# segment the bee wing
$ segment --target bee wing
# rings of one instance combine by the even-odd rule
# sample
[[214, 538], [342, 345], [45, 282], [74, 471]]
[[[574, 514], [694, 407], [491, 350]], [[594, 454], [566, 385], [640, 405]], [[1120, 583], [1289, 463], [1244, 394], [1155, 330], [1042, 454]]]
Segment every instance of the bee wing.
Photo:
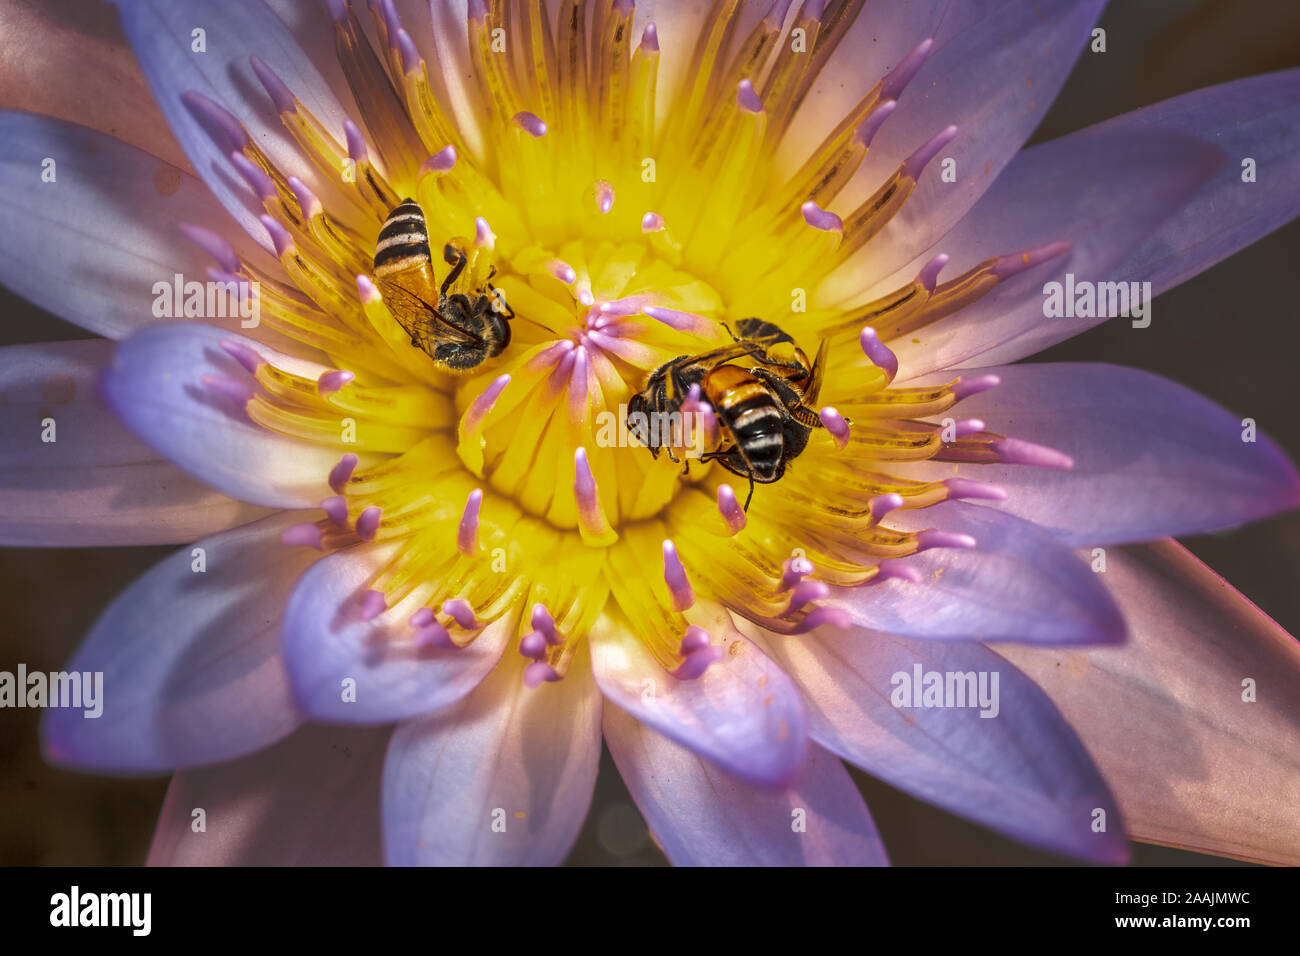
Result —
[[[381, 291], [390, 302], [390, 311], [411, 337], [421, 339], [422, 346], [436, 338], [444, 340], [450, 339], [465, 344], [480, 346], [484, 344], [481, 337], [446, 320], [437, 309], [422, 297], [389, 281]], [[420, 315], [420, 321], [412, 321], [411, 315]]]
[[810, 382], [805, 392], [804, 401], [810, 406], [816, 403], [823, 381], [826, 364], [826, 357], [828, 349], [828, 342], [824, 338], [820, 344], [812, 366], [812, 370]]
[[696, 364], [708, 364], [717, 365], [746, 354], [758, 356], [764, 352], [762, 346], [752, 341], [740, 341], [703, 353], [692, 358], [692, 362]]
[[791, 417], [802, 424], [813, 428], [822, 427], [816, 404], [824, 376], [828, 343], [823, 338], [813, 363], [809, 384], [800, 400], [799, 404], [790, 410]]

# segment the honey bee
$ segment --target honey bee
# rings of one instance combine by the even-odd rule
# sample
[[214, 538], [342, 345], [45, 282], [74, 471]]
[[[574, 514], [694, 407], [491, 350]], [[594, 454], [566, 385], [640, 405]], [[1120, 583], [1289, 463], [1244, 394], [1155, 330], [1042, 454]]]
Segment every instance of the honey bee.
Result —
[[644, 388], [629, 401], [629, 428], [656, 456], [665, 447], [671, 460], [678, 461], [671, 448], [644, 426], [652, 414], [678, 413], [692, 385], [696, 385], [715, 410], [722, 433], [721, 446], [700, 456], [701, 462], [715, 461], [731, 472], [749, 480], [749, 492], [744, 506], [747, 511], [756, 483], [774, 483], [784, 475], [787, 465], [805, 449], [813, 428], [823, 427], [815, 406], [825, 368], [825, 341], [812, 363], [789, 335], [772, 323], [750, 317], [737, 322], [732, 344], [699, 355], [678, 357], [654, 370]]
[[390, 212], [379, 234], [373, 262], [377, 285], [395, 319], [410, 336], [412, 346], [420, 348], [440, 366], [452, 372], [467, 372], [504, 351], [511, 339], [510, 321], [514, 316], [490, 282], [496, 271], [493, 266], [481, 288], [471, 289], [469, 294], [449, 291], [469, 264], [469, 257], [456, 239], [444, 244], [443, 258], [452, 269], [436, 289], [426, 221], [419, 203], [407, 197]]

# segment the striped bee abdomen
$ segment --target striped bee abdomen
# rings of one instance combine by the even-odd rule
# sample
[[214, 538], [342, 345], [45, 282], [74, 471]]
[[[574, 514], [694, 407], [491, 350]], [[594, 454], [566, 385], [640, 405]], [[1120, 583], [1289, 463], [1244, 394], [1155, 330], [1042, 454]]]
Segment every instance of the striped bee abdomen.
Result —
[[380, 231], [374, 259], [375, 274], [379, 277], [430, 264], [431, 258], [428, 233], [424, 215], [419, 205], [413, 199], [407, 198], [393, 208]]

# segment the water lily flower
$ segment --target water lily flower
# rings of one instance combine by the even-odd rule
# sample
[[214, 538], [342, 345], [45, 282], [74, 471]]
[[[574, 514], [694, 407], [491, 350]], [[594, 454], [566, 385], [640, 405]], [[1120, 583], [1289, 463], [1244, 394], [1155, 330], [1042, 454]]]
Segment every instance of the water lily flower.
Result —
[[[1296, 862], [1300, 655], [1293, 640], [1168, 538], [1260, 520], [1300, 502], [1296, 469], [1255, 424], [1151, 373], [1100, 364], [1010, 364], [1102, 322], [1104, 307], [1050, 315], [1048, 286], [1168, 290], [1289, 220], [1300, 210], [1300, 72], [1272, 73], [1191, 94], [1022, 150], [1089, 38], [1101, 0], [1018, 2], [423, 0], [119, 0], [116, 15], [167, 128], [128, 69], [102, 49], [75, 68], [84, 33], [73, 34], [42, 114], [0, 113], [6, 228], [0, 238], [0, 282], [102, 338], [0, 351], [4, 428], [3, 539], [8, 545], [182, 545], [106, 609], [68, 669], [105, 672], [103, 717], [51, 709], [42, 726], [48, 760], [101, 773], [174, 774], [151, 852], [152, 862], [561, 863], [575, 840], [592, 796], [603, 740], [661, 848], [677, 864], [881, 864], [886, 849], [846, 765], [1025, 843], [1089, 861], [1123, 862], [1129, 837], [1258, 860]], [[736, 322], [753, 316], [778, 325], [811, 357], [824, 344], [805, 447], [779, 481], [750, 488], [743, 473], [638, 448], [619, 412], [664, 362], [729, 345]], [[407, 197], [422, 209], [438, 284], [465, 258], [449, 289], [513, 314], [509, 345], [467, 370], [451, 371], [420, 347], [373, 262], [383, 221]], [[718, 449], [728, 409], [695, 388], [686, 398], [706, 447]], [[212, 315], [208, 282], [252, 310]]]

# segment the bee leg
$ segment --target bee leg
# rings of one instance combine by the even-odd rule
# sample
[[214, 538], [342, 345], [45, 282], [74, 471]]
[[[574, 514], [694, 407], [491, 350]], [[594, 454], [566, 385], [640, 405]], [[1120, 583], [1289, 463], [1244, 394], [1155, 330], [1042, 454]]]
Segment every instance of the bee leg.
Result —
[[804, 403], [804, 396], [783, 378], [767, 369], [753, 368], [751, 374], [770, 385], [780, 398], [787, 416], [807, 427], [814, 428], [823, 427], [817, 411]]
[[747, 497], [743, 507], [743, 511], [747, 512], [751, 502], [755, 484], [752, 471], [748, 475], [749, 485]]
[[449, 242], [444, 247], [444, 260], [453, 267], [440, 287], [440, 294], [446, 295], [448, 289], [462, 273], [468, 262], [468, 258], [464, 252]]

